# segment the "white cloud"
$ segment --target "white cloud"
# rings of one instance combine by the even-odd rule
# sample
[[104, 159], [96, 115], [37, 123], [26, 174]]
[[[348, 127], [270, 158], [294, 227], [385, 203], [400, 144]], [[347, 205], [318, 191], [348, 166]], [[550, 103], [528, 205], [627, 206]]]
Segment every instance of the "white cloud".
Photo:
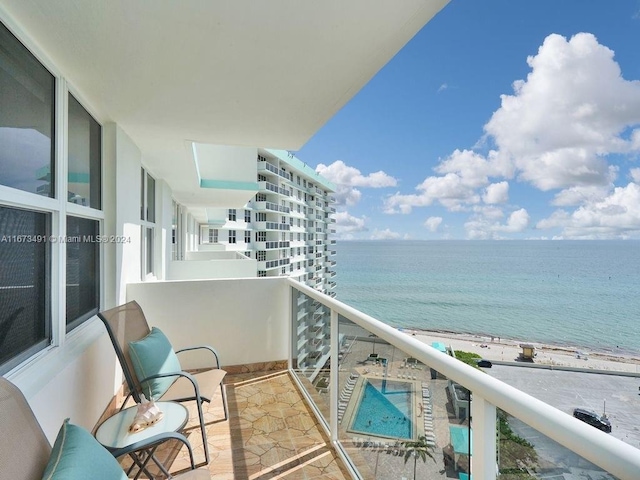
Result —
[[394, 232], [387, 228], [387, 229], [383, 230], [379, 230], [375, 229], [372, 233], [371, 240], [386, 240], [399, 239], [402, 237], [400, 233]]
[[368, 175], [363, 175], [360, 170], [346, 165], [342, 160], [338, 160], [329, 165], [319, 164], [316, 169], [317, 174], [318, 173], [337, 185], [337, 191], [335, 194], [337, 205], [355, 205], [361, 198], [361, 191], [355, 187], [368, 188], [379, 188], [392, 187], [397, 185], [397, 180], [391, 176], [382, 171], [375, 172]]
[[490, 184], [486, 187], [485, 192], [482, 198], [486, 204], [500, 204], [508, 202], [509, 183], [505, 181], [497, 183]]
[[584, 185], [606, 185], [610, 180], [610, 173], [605, 156], [610, 153], [626, 153], [639, 149], [640, 140], [631, 135], [631, 139], [625, 140], [621, 134], [629, 127], [640, 122], [640, 82], [625, 80], [611, 50], [600, 44], [592, 34], [580, 33], [568, 40], [557, 34], [548, 35], [537, 54], [528, 58], [531, 71], [526, 80], [514, 81], [514, 95], [502, 95], [501, 106], [485, 126], [485, 130], [495, 141], [500, 153], [512, 161], [519, 171], [519, 178], [529, 182], [541, 190], [546, 190]]
[[[513, 82], [513, 94], [501, 95], [501, 104], [484, 127], [485, 134], [473, 148], [491, 149], [485, 154], [470, 150], [456, 150], [434, 169], [435, 174], [424, 179], [410, 195], [398, 192], [386, 198], [384, 208], [385, 213], [410, 213], [413, 208], [429, 206], [438, 203], [453, 212], [472, 212], [466, 224], [468, 235], [473, 238], [495, 238], [500, 235], [525, 231], [531, 221], [525, 208], [512, 212], [506, 222], [501, 224], [504, 214], [501, 209], [487, 207], [506, 204], [509, 200], [510, 180], [525, 182], [542, 191], [556, 191], [550, 204], [560, 207], [574, 207], [575, 211], [560, 211], [538, 223], [538, 228], [562, 228], [565, 236], [615, 236], [615, 232], [625, 235], [634, 230], [635, 208], [627, 202], [635, 187], [615, 188], [619, 170], [615, 163], [621, 158], [637, 159], [640, 152], [640, 80], [625, 80], [611, 50], [600, 44], [592, 34], [580, 33], [568, 39], [556, 34], [547, 36], [536, 54], [526, 59], [531, 69], [526, 79]], [[640, 168], [630, 169], [629, 176], [636, 184], [640, 183]]]
[[477, 205], [472, 208], [473, 212], [478, 216], [484, 217], [485, 219], [493, 221], [498, 221], [504, 217], [504, 213], [502, 209], [493, 205]]
[[336, 221], [335, 225], [336, 233], [339, 237], [343, 238], [348, 234], [352, 234], [367, 231], [366, 222], [366, 217], [356, 217], [351, 215], [346, 211], [339, 211], [335, 213], [334, 217]]
[[535, 228], [542, 229], [561, 228], [563, 238], [574, 238], [607, 239], [632, 237], [640, 235], [640, 186], [635, 183], [630, 183], [625, 187], [618, 187], [606, 198], [594, 201], [589, 201], [572, 212], [561, 210], [556, 211], [549, 217], [538, 222]]
[[526, 209], [522, 208], [518, 210], [513, 212], [512, 212], [506, 224], [499, 229], [504, 232], [521, 232], [525, 230], [529, 225], [530, 217]]
[[528, 212], [523, 208], [511, 213], [505, 224], [502, 224], [487, 217], [482, 215], [475, 216], [464, 224], [469, 239], [501, 239], [505, 233], [510, 234], [524, 232], [528, 227], [530, 219]]
[[[443, 176], [431, 176], [426, 178], [416, 189], [419, 193], [411, 195], [395, 194], [386, 199], [384, 209], [385, 213], [410, 213], [413, 207], [429, 206], [436, 202], [453, 211], [460, 211], [464, 205], [472, 205], [480, 203], [482, 198], [477, 189], [490, 185], [490, 177], [512, 177], [513, 171], [510, 164], [504, 162], [502, 158], [492, 152], [486, 157], [469, 150], [455, 150], [451, 155], [441, 162], [434, 170]], [[493, 187], [498, 195], [505, 186]]]
[[430, 217], [424, 222], [424, 226], [431, 232], [436, 232], [444, 219], [441, 217]]
[[437, 93], [439, 93], [447, 89], [448, 87], [447, 83], [444, 83], [440, 85], [437, 91]]
[[557, 193], [551, 203], [552, 205], [559, 206], [577, 206], [587, 202], [597, 201], [605, 198], [610, 192], [610, 186], [574, 186]]

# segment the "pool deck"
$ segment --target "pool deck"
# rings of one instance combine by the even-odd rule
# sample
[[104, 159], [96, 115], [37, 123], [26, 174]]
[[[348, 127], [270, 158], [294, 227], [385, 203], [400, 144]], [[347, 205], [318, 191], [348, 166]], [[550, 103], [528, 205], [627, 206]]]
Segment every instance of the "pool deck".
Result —
[[[397, 479], [404, 477], [413, 479], [413, 461], [405, 462], [401, 439], [351, 431], [350, 428], [366, 379], [399, 381], [413, 383], [413, 419], [416, 426], [415, 436], [426, 435], [432, 447], [431, 452], [436, 460], [427, 459], [426, 464], [419, 460], [417, 466], [417, 478], [458, 478], [452, 462], [445, 465], [445, 453], [450, 443], [449, 425], [466, 425], [465, 421], [456, 418], [447, 390], [448, 380], [441, 377], [432, 380], [429, 367], [421, 363], [407, 364], [407, 355], [399, 349], [378, 340], [375, 344], [365, 336], [361, 335], [358, 341], [345, 345], [339, 359], [338, 382], [338, 401], [342, 404], [338, 414], [339, 424], [339, 437], [354, 463], [364, 478]], [[323, 384], [312, 389], [312, 394], [323, 416], [329, 419], [329, 389]], [[386, 367], [373, 362], [370, 356], [375, 351], [379, 357], [387, 359]], [[350, 396], [343, 397], [349, 383], [353, 386]], [[422, 398], [422, 390], [427, 387], [428, 398]], [[327, 369], [325, 376], [330, 375]]]
[[411, 397], [411, 410], [409, 414], [413, 425], [412, 432], [412, 439], [425, 434], [424, 422], [421, 417], [424, 412], [424, 407], [420, 407], [422, 404], [421, 393], [422, 391], [421, 382], [396, 378], [379, 377], [367, 374], [360, 374], [352, 392], [343, 416], [341, 422], [345, 427], [347, 433], [353, 435], [370, 437], [371, 440], [379, 440], [393, 443], [397, 438], [375, 433], [359, 431], [353, 429], [353, 425], [366, 385], [369, 380], [373, 380], [403, 383], [411, 385], [412, 394]]

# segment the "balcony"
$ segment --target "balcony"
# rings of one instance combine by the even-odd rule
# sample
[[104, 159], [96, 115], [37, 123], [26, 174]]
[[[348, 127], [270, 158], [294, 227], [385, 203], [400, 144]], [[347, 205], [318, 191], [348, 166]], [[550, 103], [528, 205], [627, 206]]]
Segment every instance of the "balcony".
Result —
[[279, 170], [277, 166], [271, 164], [266, 161], [258, 161], [257, 164], [257, 171], [260, 172], [268, 171], [277, 175], [279, 174]]
[[279, 193], [279, 187], [276, 185], [272, 183], [265, 181], [259, 181], [258, 184], [258, 188], [260, 192], [265, 192], [270, 191], [275, 193]]
[[254, 229], [259, 231], [260, 230], [276, 230], [280, 231], [283, 230], [287, 231], [290, 230], [290, 225], [281, 223], [265, 221], [254, 222]]
[[[196, 340], [218, 346], [228, 365], [252, 365], [263, 361], [286, 366], [290, 330], [296, 337], [291, 371], [280, 370], [231, 376], [227, 386], [231, 414], [230, 421], [212, 427], [209, 433], [212, 451], [229, 452], [221, 457], [224, 466], [240, 479], [266, 468], [267, 456], [260, 455], [259, 466], [250, 464], [258, 437], [263, 453], [270, 448], [286, 448], [277, 439], [281, 428], [287, 428], [289, 419], [269, 399], [279, 391], [288, 392], [285, 405], [297, 404], [304, 397], [306, 417], [294, 420], [305, 424], [313, 433], [304, 457], [311, 465], [318, 461], [313, 453], [318, 450], [334, 469], [337, 478], [348, 478], [352, 471], [363, 478], [390, 479], [412, 476], [413, 462], [404, 463], [404, 446], [385, 434], [368, 432], [369, 426], [383, 426], [386, 413], [364, 418], [364, 425], [357, 425], [359, 399], [365, 389], [395, 388], [403, 384], [408, 390], [408, 436], [425, 435], [437, 461], [417, 462], [418, 478], [450, 478], [469, 471], [469, 452], [473, 457], [473, 478], [495, 479], [497, 448], [504, 454], [513, 440], [500, 433], [496, 441], [497, 418], [556, 445], [553, 450], [563, 452], [554, 456], [543, 449], [524, 463], [501, 456], [500, 468], [521, 471], [523, 475], [537, 466], [541, 475], [573, 471], [575, 464], [594, 477], [632, 479], [640, 467], [640, 452], [633, 447], [599, 431], [439, 351], [332, 298], [292, 280], [282, 278], [184, 282], [155, 282], [129, 285], [128, 296], [139, 301], [155, 325], [184, 344]], [[281, 453], [268, 467], [307, 468], [297, 455]], [[189, 330], [173, 321], [183, 308], [175, 298], [190, 302]], [[212, 311], [216, 311], [215, 323], [228, 332], [223, 343], [210, 328]], [[473, 392], [473, 402], [464, 409], [463, 391]], [[461, 406], [454, 410], [448, 390], [455, 392]], [[457, 440], [472, 438], [471, 453]], [[331, 326], [319, 344], [317, 332], [324, 326]], [[210, 467], [214, 473], [223, 467], [215, 460]], [[247, 434], [247, 426], [258, 430], [262, 433]], [[403, 419], [394, 418], [402, 434]], [[253, 298], [254, 302], [236, 302], [240, 298]], [[469, 412], [473, 417], [473, 429], [468, 426]], [[251, 406], [251, 419], [242, 417]], [[269, 422], [258, 412], [265, 408]], [[315, 286], [317, 281], [311, 277], [306, 283]], [[220, 408], [215, 398], [211, 408]], [[197, 435], [191, 437], [197, 450]], [[573, 459], [569, 465], [558, 459]]]
[[258, 250], [271, 250], [276, 249], [287, 248], [291, 245], [289, 241], [265, 241], [263, 242], [254, 242], [254, 248]]
[[289, 189], [282, 187], [278, 187], [278, 192], [281, 194], [286, 196], [290, 196], [291, 195], [291, 191]]
[[288, 207], [282, 206], [272, 202], [263, 201], [261, 202], [254, 202], [253, 207], [254, 209], [259, 211], [266, 210], [285, 213], [290, 213], [290, 208]]
[[168, 266], [167, 278], [170, 280], [184, 280], [225, 278], [234, 277], [242, 278], [255, 275], [256, 269], [256, 261], [249, 258], [239, 252], [229, 251], [199, 251], [195, 252], [186, 252], [184, 261], [171, 261]]

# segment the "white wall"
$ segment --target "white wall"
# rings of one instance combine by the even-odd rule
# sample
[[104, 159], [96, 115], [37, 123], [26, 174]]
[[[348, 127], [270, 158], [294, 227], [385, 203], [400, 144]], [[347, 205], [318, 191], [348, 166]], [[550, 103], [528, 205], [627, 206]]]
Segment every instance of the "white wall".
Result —
[[257, 148], [247, 147], [216, 145], [195, 143], [194, 146], [194, 151], [197, 160], [199, 172], [201, 179], [224, 181], [247, 182], [255, 182], [257, 173]]
[[255, 278], [247, 279], [153, 282], [130, 284], [127, 289], [128, 300], [137, 300], [143, 309], [150, 325], [159, 327], [171, 340], [175, 348], [191, 345], [209, 344], [219, 351], [223, 365], [235, 365], [287, 359], [289, 350], [290, 288], [285, 278]]
[[[224, 245], [217, 243], [202, 243], [198, 245], [198, 251], [201, 252], [218, 252], [225, 251], [225, 249]], [[187, 258], [187, 254], [191, 253], [195, 253], [193, 252], [186, 252], [185, 254], [185, 258]]]
[[[140, 204], [141, 164], [141, 152], [135, 144], [120, 127], [116, 127], [116, 235], [126, 238], [128, 242], [117, 244], [116, 266], [117, 270], [116, 287], [116, 304], [123, 304], [126, 300], [126, 283], [140, 281], [141, 275], [141, 245]], [[113, 306], [107, 304], [107, 308]]]
[[[95, 324], [88, 327], [101, 329], [104, 333], [78, 356], [68, 361], [63, 361], [57, 374], [42, 380], [42, 384], [37, 392], [27, 398], [49, 440], [52, 444], [64, 419], [69, 417], [72, 423], [83, 426], [89, 430], [93, 428], [119, 386], [115, 379], [120, 377], [120, 368], [106, 331], [99, 320], [94, 319]], [[56, 360], [49, 358], [49, 362]]]
[[[227, 251], [222, 248], [222, 249], [201, 250], [193, 252], [185, 252], [185, 260], [190, 261], [201, 260], [199, 261], [209, 260], [213, 260], [236, 259], [240, 258], [237, 252], [231, 251]], [[212, 245], [218, 245], [217, 243]]]
[[167, 278], [168, 271], [172, 256], [172, 241], [173, 211], [172, 192], [168, 184], [163, 180], [156, 180], [156, 204], [157, 206], [156, 219], [157, 224], [155, 241], [157, 246], [155, 250], [156, 276], [159, 280]]
[[174, 261], [169, 264], [167, 280], [186, 280], [209, 279], [236, 278], [249, 278], [257, 276], [257, 261], [249, 258], [238, 259], [236, 252], [193, 252], [196, 253], [221, 253], [232, 256], [232, 258], [212, 260], [196, 260]]

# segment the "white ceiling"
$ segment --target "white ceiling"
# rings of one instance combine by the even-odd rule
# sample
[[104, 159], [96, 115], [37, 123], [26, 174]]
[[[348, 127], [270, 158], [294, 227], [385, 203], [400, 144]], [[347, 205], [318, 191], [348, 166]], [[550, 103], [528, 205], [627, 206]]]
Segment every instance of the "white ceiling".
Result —
[[145, 164], [157, 175], [169, 179], [192, 161], [186, 141], [218, 144], [269, 147], [297, 150], [330, 118], [444, 6], [447, 0], [65, 0], [0, 0], [0, 5], [54, 63], [83, 100], [91, 106], [101, 121], [115, 121], [131, 136], [143, 153]]

